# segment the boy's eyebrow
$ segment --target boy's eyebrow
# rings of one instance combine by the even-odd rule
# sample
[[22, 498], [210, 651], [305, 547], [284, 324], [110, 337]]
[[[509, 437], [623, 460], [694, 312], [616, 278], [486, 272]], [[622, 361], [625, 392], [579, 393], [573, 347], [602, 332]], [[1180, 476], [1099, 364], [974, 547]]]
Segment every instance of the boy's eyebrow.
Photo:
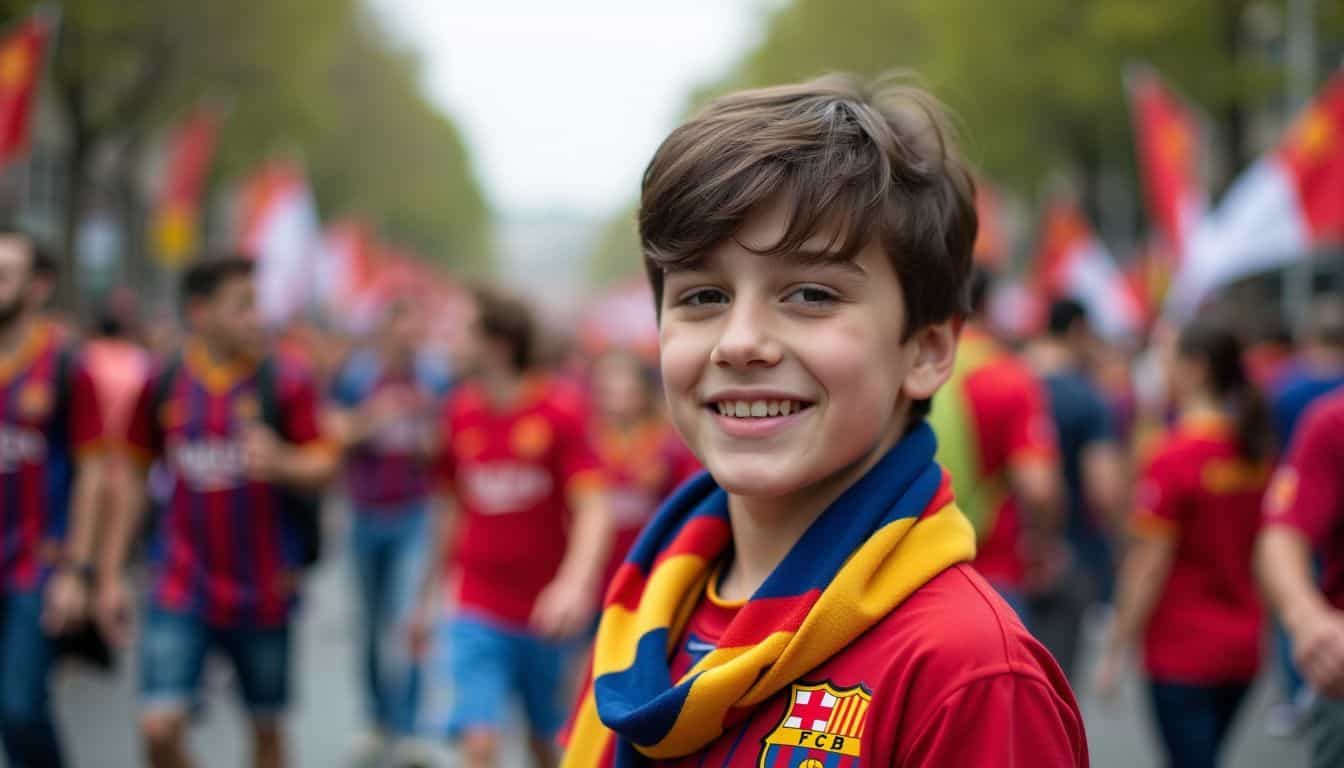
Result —
[[867, 277], [867, 272], [852, 256], [832, 248], [822, 247], [804, 247], [799, 249], [783, 252], [777, 255], [796, 266], [807, 267], [815, 267], [820, 266], [837, 267], [862, 277]]

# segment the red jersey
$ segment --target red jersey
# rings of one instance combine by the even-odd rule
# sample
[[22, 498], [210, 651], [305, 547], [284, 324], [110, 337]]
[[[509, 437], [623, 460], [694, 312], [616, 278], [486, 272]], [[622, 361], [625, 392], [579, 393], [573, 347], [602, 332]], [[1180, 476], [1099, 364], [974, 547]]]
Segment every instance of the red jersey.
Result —
[[[1088, 758], [1083, 721], [1065, 677], [1049, 653], [1026, 630], [1005, 603], [973, 568], [959, 564], [934, 577], [850, 646], [756, 708], [706, 748], [683, 759], [654, 764], [690, 768], [772, 768], [886, 766], [1087, 766]], [[741, 604], [725, 604], [710, 591], [696, 608], [677, 647], [670, 672], [678, 679], [704, 654], [712, 650]]]
[[1283, 465], [1276, 474], [1266, 500], [1266, 524], [1291, 526], [1305, 536], [1322, 560], [1322, 589], [1331, 605], [1344, 611], [1344, 391], [1322, 398], [1307, 411]]
[[0, 361], [0, 578], [6, 591], [26, 591], [40, 588], [52, 567], [62, 560], [76, 459], [93, 448], [102, 436], [102, 424], [95, 386], [80, 356], [67, 346], [54, 326], [40, 322], [11, 357]]
[[[284, 508], [279, 487], [247, 478], [244, 471], [241, 438], [247, 425], [258, 423], [262, 416], [259, 364], [219, 365], [200, 346], [190, 345], [165, 382], [162, 370], [151, 377], [139, 395], [129, 428], [128, 443], [145, 460], [163, 456], [174, 483], [166, 509], [158, 522], [152, 561], [152, 600], [165, 610], [194, 613], [214, 627], [275, 626], [286, 621], [296, 600], [301, 561], [300, 543]], [[318, 428], [316, 387], [305, 371], [275, 359], [274, 396], [284, 420], [282, 439], [294, 444], [316, 447], [322, 439]]]
[[479, 385], [462, 385], [445, 403], [441, 433], [447, 437], [435, 474], [459, 504], [461, 527], [454, 556], [457, 607], [515, 626], [527, 625], [537, 596], [555, 576], [566, 551], [569, 514], [567, 495], [587, 483], [598, 482], [599, 461], [583, 423], [583, 404], [572, 389], [542, 377], [525, 379], [517, 403], [497, 410]]
[[1030, 462], [1059, 463], [1058, 451], [1048, 396], [1042, 384], [1024, 363], [974, 328], [967, 328], [963, 335], [967, 343], [994, 344], [995, 348], [986, 362], [966, 374], [963, 386], [974, 424], [982, 484], [1001, 489], [989, 529], [981, 532], [975, 565], [990, 581], [1001, 587], [1020, 588], [1026, 574], [1020, 546], [1022, 527], [1017, 500], [1007, 490], [1008, 472], [1014, 466]]
[[1151, 678], [1162, 681], [1201, 684], [1250, 681], [1255, 677], [1261, 656], [1262, 611], [1252, 573], [1252, 557], [1269, 470], [1239, 458], [1234, 428], [1224, 420], [1186, 418], [1164, 438], [1145, 467], [1138, 490], [1138, 506], [1133, 523], [1138, 535], [1175, 537], [1176, 548], [1168, 579], [1146, 628], [1144, 639], [1145, 666]]
[[664, 420], [650, 420], [627, 434], [612, 429], [598, 430], [596, 441], [607, 486], [607, 503], [615, 528], [611, 553], [602, 583], [607, 586], [644, 527], [664, 500], [684, 481], [700, 469], [700, 465], [676, 432]]

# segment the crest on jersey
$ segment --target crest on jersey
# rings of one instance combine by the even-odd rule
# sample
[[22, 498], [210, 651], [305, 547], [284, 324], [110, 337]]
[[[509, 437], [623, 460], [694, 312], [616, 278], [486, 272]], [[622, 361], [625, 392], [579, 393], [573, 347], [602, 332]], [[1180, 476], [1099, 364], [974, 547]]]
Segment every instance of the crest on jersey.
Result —
[[851, 768], [859, 764], [861, 738], [872, 701], [871, 691], [861, 685], [841, 689], [826, 681], [818, 684], [795, 683], [790, 690], [788, 705], [778, 725], [764, 737], [758, 767], [817, 768], [824, 766], [845, 766]]
[[512, 450], [522, 459], [536, 459], [541, 457], [550, 447], [552, 440], [552, 429], [544, 417], [534, 415], [523, 418], [512, 429], [510, 437]]
[[19, 392], [17, 404], [19, 413], [25, 418], [32, 421], [37, 421], [46, 416], [53, 404], [53, 395], [49, 386], [39, 382], [33, 382], [23, 387]]
[[257, 398], [250, 396], [242, 396], [237, 399], [234, 408], [236, 420], [245, 423], [253, 423], [259, 421], [260, 417], [260, 406]]

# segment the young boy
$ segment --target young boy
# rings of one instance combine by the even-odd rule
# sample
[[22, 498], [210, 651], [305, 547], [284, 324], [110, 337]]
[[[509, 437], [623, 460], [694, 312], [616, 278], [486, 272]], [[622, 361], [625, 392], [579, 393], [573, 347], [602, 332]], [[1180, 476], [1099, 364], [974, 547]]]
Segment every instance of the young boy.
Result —
[[670, 415], [708, 472], [682, 488], [648, 526], [609, 591], [596, 642], [592, 677], [570, 730], [565, 765], [789, 766], [1078, 766], [1088, 764], [1082, 721], [1062, 672], [985, 580], [967, 564], [974, 555], [974, 531], [954, 505], [947, 476], [933, 460], [936, 440], [923, 420], [930, 399], [951, 373], [976, 224], [972, 183], [933, 100], [914, 86], [835, 77], [726, 96], [670, 135], [645, 171], [639, 220], [644, 252], [660, 315], [661, 361]]
[[103, 457], [96, 449], [102, 435], [99, 399], [82, 355], [66, 342], [63, 333], [41, 315], [47, 292], [40, 275], [56, 272], [56, 261], [24, 233], [0, 231], [0, 581], [0, 692], [0, 731], [8, 764], [19, 766], [61, 766], [64, 761], [50, 707], [49, 685], [58, 637], [84, 622], [90, 584]]
[[[137, 400], [128, 430], [129, 446], [144, 460], [163, 457], [173, 478], [171, 498], [156, 526], [149, 606], [141, 631], [139, 665], [143, 700], [140, 728], [151, 766], [190, 765], [186, 749], [187, 717], [199, 690], [206, 657], [212, 651], [226, 656], [234, 668], [251, 723], [254, 766], [272, 768], [286, 764], [282, 717], [288, 703], [292, 616], [306, 554], [296, 493], [318, 490], [334, 473], [337, 452], [321, 438], [318, 426], [316, 388], [306, 373], [268, 353], [255, 302], [253, 263], [241, 258], [223, 257], [195, 263], [183, 276], [183, 301], [192, 335], [182, 350], [149, 379]], [[124, 636], [130, 595], [121, 572], [137, 525], [144, 491], [136, 486], [105, 543], [98, 608], [101, 621], [116, 636]]]
[[579, 393], [554, 382], [533, 369], [534, 323], [522, 302], [487, 289], [474, 295], [476, 309], [459, 362], [469, 379], [448, 398], [441, 427], [443, 438], [439, 474], [443, 499], [416, 634], [422, 636], [440, 607], [433, 594], [451, 560], [452, 611], [444, 636], [453, 697], [449, 731], [460, 745], [464, 766], [496, 765], [509, 697], [520, 697], [527, 716], [533, 754], [538, 766], [555, 765], [554, 737], [563, 724], [568, 640], [591, 626], [610, 537], [610, 522], [598, 471], [599, 461], [588, 439]]

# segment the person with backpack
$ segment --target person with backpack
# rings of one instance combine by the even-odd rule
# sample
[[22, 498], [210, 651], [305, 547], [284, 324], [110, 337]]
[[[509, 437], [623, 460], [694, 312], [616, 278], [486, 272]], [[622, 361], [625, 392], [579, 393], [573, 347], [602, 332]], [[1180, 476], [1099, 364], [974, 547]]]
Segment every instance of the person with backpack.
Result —
[[344, 448], [344, 489], [351, 502], [350, 550], [363, 614], [362, 672], [372, 733], [362, 734], [357, 764], [376, 764], [390, 747], [401, 764], [425, 764], [425, 746], [416, 740], [422, 672], [406, 636], [428, 555], [431, 460], [437, 443], [435, 426], [439, 403], [452, 383], [445, 366], [437, 365], [419, 350], [424, 338], [423, 314], [409, 295], [400, 295], [383, 308], [371, 346], [356, 351], [337, 372], [330, 391], [330, 430]]
[[[188, 765], [185, 738], [190, 708], [197, 698], [207, 655], [216, 651], [232, 664], [251, 721], [254, 766], [274, 767], [286, 764], [282, 716], [288, 704], [293, 613], [303, 570], [320, 552], [317, 494], [334, 473], [338, 453], [321, 437], [316, 386], [307, 373], [265, 349], [256, 302], [252, 261], [227, 255], [197, 262], [182, 277], [183, 302], [190, 334], [181, 351], [163, 363], [139, 395], [128, 430], [128, 446], [145, 462], [162, 456], [172, 477], [172, 497], [155, 527], [149, 597], [138, 649], [142, 706], [140, 730], [151, 766]], [[122, 571], [142, 506], [142, 487], [137, 485], [106, 537], [97, 610], [99, 620], [113, 637], [126, 638], [130, 599]]]
[[50, 710], [49, 681], [61, 641], [84, 623], [93, 561], [98, 494], [100, 489], [102, 422], [97, 393], [79, 350], [41, 313], [46, 291], [37, 275], [56, 271], [55, 259], [26, 234], [0, 230], [0, 581], [0, 730], [7, 764], [16, 768], [63, 766], [62, 750]]

